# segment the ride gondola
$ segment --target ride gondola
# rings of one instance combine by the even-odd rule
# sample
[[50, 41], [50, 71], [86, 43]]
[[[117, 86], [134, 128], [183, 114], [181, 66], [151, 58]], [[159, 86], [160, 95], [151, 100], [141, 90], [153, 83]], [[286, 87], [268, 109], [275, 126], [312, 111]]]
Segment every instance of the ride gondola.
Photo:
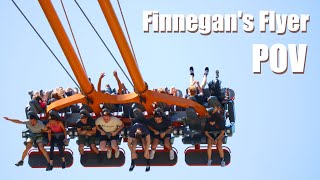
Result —
[[[206, 151], [201, 144], [207, 144], [206, 138], [203, 132], [205, 123], [212, 108], [211, 104], [217, 100], [210, 92], [210, 88], [204, 90], [204, 95], [209, 101], [205, 104], [200, 104], [192, 100], [157, 92], [149, 89], [148, 85], [144, 81], [132, 52], [130, 49], [111, 4], [109, 0], [98, 0], [99, 4], [116, 42], [132, 81], [134, 88], [134, 92], [118, 95], [112, 95], [104, 93], [94, 87], [87, 76], [71, 43], [50, 0], [38, 0], [56, 37], [67, 59], [78, 82], [81, 90], [81, 94], [76, 94], [53, 102], [47, 106], [45, 112], [39, 111], [39, 104], [35, 101], [30, 101], [30, 108], [27, 113], [36, 113], [38, 117], [44, 121], [48, 119], [49, 112], [54, 111], [58, 113], [64, 123], [71, 140], [77, 137], [78, 135], [75, 125], [80, 116], [80, 112], [74, 112], [69, 107], [75, 104], [81, 104], [85, 107], [84, 111], [94, 120], [101, 116], [100, 115], [103, 105], [107, 103], [112, 106], [117, 105], [119, 108], [113, 108], [113, 115], [120, 119], [126, 125], [119, 134], [118, 145], [127, 141], [128, 132], [136, 119], [147, 121], [152, 117], [157, 104], [165, 108], [164, 115], [171, 121], [173, 128], [172, 132], [173, 138], [171, 142], [173, 144], [174, 138], [181, 137], [183, 144], [192, 145], [185, 150], [185, 161], [188, 166], [206, 166]], [[225, 111], [224, 120], [228, 122], [225, 128], [225, 134], [223, 139], [225, 145], [228, 137], [232, 137], [235, 131], [235, 110], [234, 103], [235, 93], [231, 88], [219, 88], [221, 96], [221, 100]], [[124, 150], [120, 148], [120, 157], [102, 160], [95, 157], [92, 151], [88, 146], [85, 150], [85, 156], [81, 157], [80, 162], [83, 167], [120, 167], [124, 165], [126, 156]], [[151, 162], [151, 166], [175, 166], [178, 160], [177, 151], [174, 147], [175, 158], [171, 161], [168, 157], [169, 150], [158, 146], [156, 156]], [[33, 168], [40, 168], [45, 167], [47, 163], [35, 147], [29, 151], [29, 165]], [[65, 151], [67, 167], [73, 166], [73, 152], [66, 148]], [[138, 157], [136, 165], [140, 166], [145, 164], [141, 146], [137, 150]], [[215, 145], [212, 152], [213, 166], [219, 165], [218, 161], [219, 157]], [[223, 147], [227, 166], [231, 161], [231, 152], [229, 148]], [[217, 77], [215, 83], [219, 83], [219, 75], [217, 71]], [[23, 132], [24, 139], [28, 136], [28, 132]], [[107, 152], [100, 152], [104, 154]]]

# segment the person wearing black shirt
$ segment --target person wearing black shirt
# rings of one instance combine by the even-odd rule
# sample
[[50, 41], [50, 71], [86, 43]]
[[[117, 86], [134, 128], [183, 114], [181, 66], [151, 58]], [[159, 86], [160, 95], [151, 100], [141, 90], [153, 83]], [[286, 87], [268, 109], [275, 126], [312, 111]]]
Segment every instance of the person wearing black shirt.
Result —
[[149, 157], [150, 137], [150, 133], [148, 129], [144, 124], [140, 123], [135, 123], [131, 128], [128, 137], [128, 141], [127, 143], [129, 148], [131, 152], [131, 158], [132, 160], [131, 165], [129, 169], [129, 171], [132, 171], [134, 169], [135, 165], [135, 159], [137, 159], [136, 148], [137, 145], [140, 140], [144, 151], [144, 156], [146, 160], [146, 172], [150, 171], [150, 161]]
[[217, 148], [221, 159], [221, 167], [225, 166], [224, 156], [224, 152], [222, 148], [222, 140], [224, 136], [225, 132], [224, 110], [217, 106], [208, 119], [204, 130], [207, 137], [208, 147], [207, 146], [208, 160], [208, 166], [210, 166], [212, 162], [211, 158], [212, 150], [212, 145], [216, 145]]
[[171, 132], [172, 128], [170, 120], [165, 117], [162, 117], [161, 113], [159, 112], [155, 112], [154, 114], [154, 118], [149, 120], [149, 124], [148, 127], [151, 132], [153, 132], [153, 141], [151, 146], [150, 159], [153, 159], [155, 154], [157, 145], [159, 144], [160, 140], [163, 140], [164, 142], [164, 146], [170, 150], [169, 155], [170, 160], [173, 160], [174, 158], [174, 152], [172, 149], [171, 143], [170, 142], [171, 136]]
[[94, 120], [88, 117], [85, 113], [81, 113], [80, 115], [80, 119], [76, 124], [78, 134], [79, 146], [79, 151], [82, 157], [84, 154], [84, 147], [86, 140], [88, 140], [88, 144], [90, 144], [90, 148], [97, 154], [99, 155], [99, 151], [96, 146], [95, 142], [96, 128]]

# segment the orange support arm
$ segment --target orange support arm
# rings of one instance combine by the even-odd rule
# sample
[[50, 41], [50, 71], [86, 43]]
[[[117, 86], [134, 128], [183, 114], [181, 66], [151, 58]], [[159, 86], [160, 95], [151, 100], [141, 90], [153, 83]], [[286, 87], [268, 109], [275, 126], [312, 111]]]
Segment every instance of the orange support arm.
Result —
[[84, 70], [74, 50], [58, 16], [50, 0], [39, 0], [39, 2], [44, 12], [59, 43], [71, 67], [80, 86], [83, 93], [85, 94], [89, 94], [93, 89], [93, 88], [87, 76], [86, 75]]
[[110, 0], [98, 0], [99, 3], [105, 17], [112, 33], [115, 40], [119, 49], [126, 66], [133, 82], [135, 87], [135, 90], [140, 94], [144, 93], [147, 89], [147, 87], [143, 79], [136, 63], [133, 56], [120, 25], [117, 18], [113, 8], [110, 2]]

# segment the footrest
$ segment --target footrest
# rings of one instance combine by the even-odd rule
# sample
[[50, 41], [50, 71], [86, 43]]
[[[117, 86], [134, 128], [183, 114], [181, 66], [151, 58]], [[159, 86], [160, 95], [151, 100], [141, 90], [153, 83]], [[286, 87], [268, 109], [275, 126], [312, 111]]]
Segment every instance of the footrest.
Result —
[[[185, 150], [185, 161], [187, 165], [192, 166], [207, 166], [208, 159], [207, 152], [207, 147], [202, 147], [199, 149], [194, 149], [194, 147], [190, 147]], [[220, 156], [216, 147], [212, 147], [212, 166], [220, 166], [221, 162], [220, 160]], [[226, 166], [230, 164], [231, 158], [230, 151], [227, 147], [223, 147], [224, 153], [224, 158], [226, 165]]]
[[[47, 161], [43, 155], [42, 152], [37, 149], [31, 149], [28, 154], [29, 158], [28, 159], [28, 163], [31, 168], [46, 168], [47, 166]], [[66, 165], [67, 168], [71, 167], [73, 163], [73, 152], [69, 149], [66, 148], [64, 152], [65, 157]], [[56, 168], [61, 168], [62, 163], [60, 155], [58, 150], [55, 150], [54, 152], [53, 165]]]
[[120, 153], [119, 158], [116, 159], [114, 156], [114, 151], [112, 152], [112, 156], [109, 160], [107, 157], [107, 151], [100, 151], [100, 156], [99, 156], [92, 151], [84, 151], [84, 156], [81, 156], [80, 161], [81, 165], [84, 167], [120, 167], [124, 165], [125, 163], [125, 154], [124, 150], [120, 148]]
[[[159, 149], [161, 150], [156, 150], [156, 152], [153, 159], [151, 160], [150, 161], [150, 165], [153, 166], [175, 166], [178, 160], [177, 153], [176, 149], [173, 149], [174, 151], [175, 156], [173, 160], [170, 160], [169, 155], [169, 150], [165, 149], [167, 150]], [[144, 157], [144, 151], [141, 149], [137, 150], [136, 151], [138, 157], [135, 161], [136, 166], [145, 166], [146, 164], [146, 160]]]

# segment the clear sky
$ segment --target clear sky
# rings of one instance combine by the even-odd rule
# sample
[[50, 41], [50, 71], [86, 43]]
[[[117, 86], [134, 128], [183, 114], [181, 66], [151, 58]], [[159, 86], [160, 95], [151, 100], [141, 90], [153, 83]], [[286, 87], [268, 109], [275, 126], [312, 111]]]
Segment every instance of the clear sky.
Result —
[[[97, 178], [107, 178], [162, 179], [166, 176], [171, 179], [193, 179], [197, 178], [236, 179], [319, 179], [318, 167], [320, 147], [318, 128], [320, 124], [318, 113], [320, 96], [318, 92], [319, 86], [319, 44], [318, 37], [320, 16], [317, 1], [251, 1], [247, 0], [231, 1], [214, 1], [206, 0], [192, 1], [178, 0], [174, 1], [166, 0], [158, 1], [142, 0], [128, 1], [120, 0], [143, 78], [148, 83], [150, 88], [167, 87], [175, 86], [183, 91], [189, 84], [189, 68], [192, 64], [195, 69], [195, 78], [200, 80], [206, 65], [210, 68], [209, 79], [214, 78], [214, 70], [219, 69], [223, 86], [233, 88], [236, 93], [236, 134], [228, 140], [227, 146], [231, 149], [232, 163], [225, 168], [215, 167], [188, 167], [184, 162], [184, 151], [188, 146], [182, 144], [180, 139], [176, 139], [174, 145], [179, 151], [179, 161], [175, 167], [152, 167], [149, 173], [144, 173], [144, 167], [138, 167], [129, 174], [129, 152], [125, 143], [121, 145], [128, 153], [126, 164], [120, 168], [83, 168], [80, 164], [76, 145], [73, 141], [69, 147], [74, 151], [74, 165], [67, 170], [55, 169], [51, 172], [47, 172], [43, 169], [31, 169], [26, 162], [23, 167], [18, 168], [13, 165], [19, 160], [24, 147], [20, 131], [26, 128], [0, 119], [2, 143], [0, 150], [1, 177], [6, 179], [37, 178], [55, 179], [70, 178], [74, 179]], [[74, 87], [73, 83], [20, 14], [11, 1], [3, 0], [0, 5], [1, 32], [0, 36], [1, 82], [2, 86], [0, 95], [2, 100], [0, 116], [24, 119], [24, 109], [29, 99], [27, 92], [31, 90], [50, 90], [56, 87]], [[252, 14], [255, 18], [256, 30], [252, 33], [243, 33], [241, 20], [238, 33], [216, 33], [206, 36], [195, 33], [143, 33], [142, 15], [145, 10], [156, 10], [165, 14], [227, 14], [241, 12]], [[128, 82], [89, 25], [74, 2], [64, 1], [89, 76], [95, 85], [101, 72], [106, 72], [104, 83], [108, 82], [115, 87], [116, 82], [112, 75], [112, 70], [118, 70], [120, 78], [129, 86]], [[308, 44], [305, 74], [292, 74], [290, 64], [287, 72], [281, 75], [273, 74], [268, 63], [262, 64], [262, 74], [258, 75], [252, 73], [252, 45], [258, 43], [270, 45], [278, 43], [285, 44]], [[272, 10], [282, 14], [310, 14], [307, 33], [293, 33], [287, 32], [284, 36], [273, 33], [260, 33], [258, 25], [260, 10]], [[66, 67], [71, 71], [66, 59], [37, 1], [28, 1], [16, 0], [18, 4]], [[125, 67], [97, 1], [78, 1], [122, 66]], [[56, 9], [69, 35], [70, 35], [60, 2], [53, 0]], [[111, 0], [119, 17], [119, 11], [115, 0]]]

